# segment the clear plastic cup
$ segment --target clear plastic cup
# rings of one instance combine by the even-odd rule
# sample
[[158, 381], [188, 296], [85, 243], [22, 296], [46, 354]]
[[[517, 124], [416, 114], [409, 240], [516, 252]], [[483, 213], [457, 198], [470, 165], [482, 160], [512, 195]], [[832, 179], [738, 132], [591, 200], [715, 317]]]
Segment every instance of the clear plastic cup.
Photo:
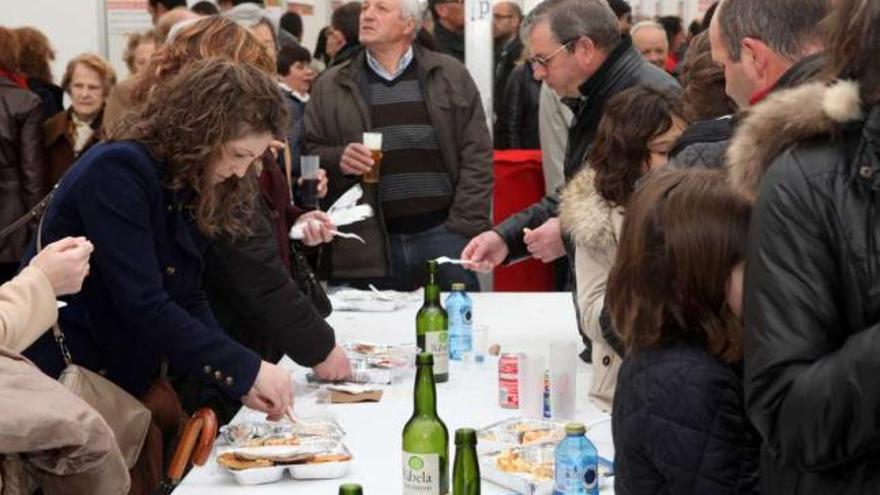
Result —
[[482, 324], [473, 325], [472, 343], [472, 347], [470, 351], [462, 353], [462, 359], [465, 364], [472, 365], [481, 365], [486, 362], [486, 358], [488, 350], [488, 338], [489, 326]]
[[550, 344], [549, 368], [550, 372], [550, 396], [551, 414], [553, 419], [571, 420], [575, 418], [576, 406], [576, 374], [577, 358], [576, 347], [567, 341], [556, 341]]

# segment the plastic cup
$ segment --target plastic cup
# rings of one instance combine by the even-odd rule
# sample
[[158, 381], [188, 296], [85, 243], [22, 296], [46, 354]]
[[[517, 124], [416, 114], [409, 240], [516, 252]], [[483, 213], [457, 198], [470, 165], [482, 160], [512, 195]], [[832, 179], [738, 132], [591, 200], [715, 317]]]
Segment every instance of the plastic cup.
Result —
[[486, 325], [479, 324], [472, 327], [472, 347], [470, 351], [462, 353], [463, 363], [471, 365], [482, 365], [486, 360], [488, 349], [488, 335], [489, 327]]
[[310, 155], [301, 157], [301, 176], [302, 180], [300, 188], [300, 197], [304, 207], [311, 209], [315, 209], [319, 207], [318, 187], [319, 183], [318, 174], [320, 160], [318, 156]]
[[576, 377], [577, 355], [574, 347], [571, 342], [558, 341], [550, 343], [550, 356], [549, 360], [550, 378], [550, 398], [551, 412], [553, 419], [571, 420], [575, 419], [576, 401]]
[[525, 354], [525, 359], [520, 362], [518, 375], [519, 383], [519, 390], [520, 410], [523, 417], [530, 419], [543, 419], [543, 380], [546, 367], [546, 357], [534, 352]]

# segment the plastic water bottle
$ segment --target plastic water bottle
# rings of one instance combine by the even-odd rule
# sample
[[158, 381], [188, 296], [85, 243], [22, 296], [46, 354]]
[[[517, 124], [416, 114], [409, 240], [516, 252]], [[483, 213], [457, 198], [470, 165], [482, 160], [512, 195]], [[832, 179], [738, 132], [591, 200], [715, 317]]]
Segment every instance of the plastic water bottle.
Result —
[[452, 283], [452, 292], [448, 297], [445, 305], [448, 316], [449, 326], [449, 359], [460, 361], [464, 354], [472, 351], [473, 324], [472, 326], [473, 310], [472, 301], [465, 291], [465, 285], [461, 283]]
[[555, 479], [553, 495], [598, 495], [598, 454], [596, 448], [585, 436], [586, 428], [582, 423], [570, 423], [566, 425], [566, 438], [555, 448]]

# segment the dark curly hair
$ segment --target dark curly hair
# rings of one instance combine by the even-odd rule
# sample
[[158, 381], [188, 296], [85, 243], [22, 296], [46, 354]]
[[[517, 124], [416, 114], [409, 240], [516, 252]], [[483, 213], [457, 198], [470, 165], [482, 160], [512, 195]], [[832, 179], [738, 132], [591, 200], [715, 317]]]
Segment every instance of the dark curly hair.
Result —
[[249, 234], [248, 219], [252, 218], [258, 193], [255, 167], [243, 178], [231, 178], [214, 185], [210, 166], [221, 154], [225, 145], [231, 141], [252, 134], [270, 133], [274, 136], [283, 136], [289, 119], [284, 98], [275, 80], [261, 68], [245, 63], [215, 58], [187, 64], [179, 73], [160, 82], [139, 113], [128, 117], [110, 130], [107, 141], [129, 140], [143, 143], [166, 168], [165, 185], [175, 191], [189, 186], [196, 191], [195, 219], [200, 230], [208, 236], [223, 234], [236, 238]]
[[643, 174], [643, 168], [650, 158], [649, 143], [653, 138], [666, 132], [674, 125], [676, 119], [684, 121], [679, 98], [673, 94], [643, 87], [635, 87], [626, 90], [613, 97], [607, 104], [600, 122], [594, 144], [587, 157], [588, 164], [595, 172], [595, 186], [600, 196], [611, 206], [625, 206], [634, 190], [636, 182]]
[[627, 355], [647, 349], [662, 348], [679, 342], [697, 345], [726, 362], [736, 362], [742, 357], [741, 324], [727, 304], [727, 287], [734, 268], [744, 260], [751, 212], [751, 203], [731, 190], [723, 170], [666, 168], [650, 174], [632, 197], [627, 209], [614, 263], [609, 274], [606, 301], [614, 325], [623, 340]]

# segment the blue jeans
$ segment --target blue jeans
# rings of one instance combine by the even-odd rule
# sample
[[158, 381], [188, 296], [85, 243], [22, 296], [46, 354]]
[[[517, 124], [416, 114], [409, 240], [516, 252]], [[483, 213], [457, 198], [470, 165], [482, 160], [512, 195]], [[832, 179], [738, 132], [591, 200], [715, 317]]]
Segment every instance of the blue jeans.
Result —
[[[442, 256], [458, 259], [469, 239], [462, 235], [451, 232], [443, 224], [415, 234], [389, 235], [389, 246], [391, 262], [389, 277], [362, 279], [349, 279], [337, 281], [359, 288], [366, 288], [370, 283], [378, 288], [405, 291], [411, 291], [423, 286], [426, 280], [426, 261]], [[458, 265], [444, 264], [440, 266], [438, 281], [442, 290], [449, 291], [452, 283], [457, 282], [465, 283], [467, 292], [476, 292], [480, 290], [476, 274]]]

